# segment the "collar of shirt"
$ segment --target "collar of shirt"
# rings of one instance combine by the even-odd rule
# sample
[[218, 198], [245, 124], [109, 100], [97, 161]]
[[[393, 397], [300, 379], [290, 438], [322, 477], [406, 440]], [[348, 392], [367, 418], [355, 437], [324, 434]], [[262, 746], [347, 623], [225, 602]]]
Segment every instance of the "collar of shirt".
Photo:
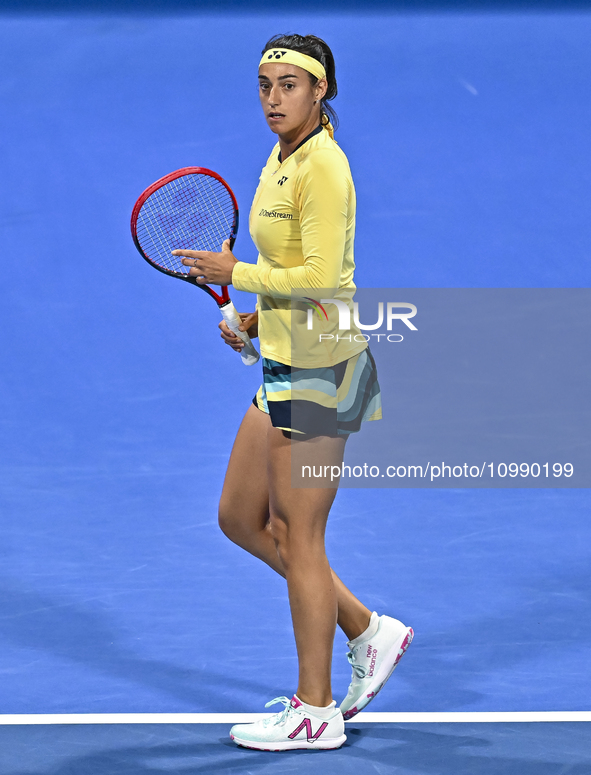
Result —
[[[291, 156], [298, 150], [310, 139], [321, 132], [324, 126], [320, 125], [315, 129], [302, 140], [291, 153], [290, 156]], [[278, 158], [279, 163], [282, 163], [281, 155], [281, 151], [279, 151]]]

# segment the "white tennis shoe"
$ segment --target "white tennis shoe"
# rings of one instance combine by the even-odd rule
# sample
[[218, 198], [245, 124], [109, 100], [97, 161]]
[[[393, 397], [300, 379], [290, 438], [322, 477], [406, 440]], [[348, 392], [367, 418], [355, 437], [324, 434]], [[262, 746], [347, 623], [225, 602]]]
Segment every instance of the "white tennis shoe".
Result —
[[398, 664], [413, 639], [414, 634], [412, 629], [396, 619], [384, 615], [378, 618], [379, 622], [377, 632], [369, 638], [358, 643], [348, 642], [350, 650], [347, 657], [352, 667], [352, 680], [346, 697], [341, 704], [340, 709], [345, 720], [349, 720], [366, 707], [382, 688]]
[[281, 751], [299, 749], [330, 749], [339, 748], [346, 741], [343, 714], [333, 701], [333, 713], [327, 718], [320, 718], [306, 710], [295, 694], [291, 700], [286, 697], [279, 697], [267, 703], [265, 708], [278, 703], [283, 703], [285, 707], [283, 711], [261, 720], [251, 723], [234, 725], [230, 731], [230, 736], [235, 743], [243, 747], [267, 751]]

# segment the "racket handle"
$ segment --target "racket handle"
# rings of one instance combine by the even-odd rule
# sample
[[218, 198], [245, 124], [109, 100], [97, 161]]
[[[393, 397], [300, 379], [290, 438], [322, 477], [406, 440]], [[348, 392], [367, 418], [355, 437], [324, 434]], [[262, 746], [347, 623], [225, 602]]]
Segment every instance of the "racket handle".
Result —
[[254, 347], [248, 335], [245, 331], [240, 331], [239, 328], [242, 322], [232, 302], [230, 301], [220, 307], [220, 311], [226, 323], [232, 332], [242, 340], [245, 344], [240, 353], [242, 360], [245, 365], [253, 365], [258, 362], [260, 355]]

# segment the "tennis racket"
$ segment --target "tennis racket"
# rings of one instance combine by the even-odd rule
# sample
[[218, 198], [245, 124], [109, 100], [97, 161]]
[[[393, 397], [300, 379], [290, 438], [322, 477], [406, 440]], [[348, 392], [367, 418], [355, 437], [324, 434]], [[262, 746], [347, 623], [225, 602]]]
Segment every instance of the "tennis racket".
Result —
[[169, 174], [155, 182], [142, 193], [134, 206], [131, 219], [132, 236], [137, 249], [145, 260], [159, 271], [190, 283], [203, 290], [215, 300], [225, 321], [232, 332], [245, 343], [240, 354], [245, 365], [252, 365], [259, 360], [259, 355], [246, 332], [238, 330], [241, 320], [229, 296], [227, 286], [222, 286], [220, 295], [207, 285], [197, 283], [196, 278], [189, 274], [190, 268], [182, 264], [182, 257], [170, 255], [172, 251], [178, 249], [208, 251], [219, 251], [223, 242], [230, 238], [230, 250], [233, 246], [238, 228], [239, 216], [237, 202], [228, 184], [216, 172], [200, 167], [185, 167]]

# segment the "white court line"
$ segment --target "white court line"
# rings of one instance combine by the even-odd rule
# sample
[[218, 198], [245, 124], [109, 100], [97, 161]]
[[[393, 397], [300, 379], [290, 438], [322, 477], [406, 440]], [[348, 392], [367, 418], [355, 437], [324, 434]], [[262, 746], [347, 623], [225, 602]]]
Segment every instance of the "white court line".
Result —
[[[125, 724], [228, 724], [252, 722], [273, 714], [237, 713], [123, 713], [121, 714], [0, 714], [0, 725], [24, 725]], [[352, 719], [351, 724], [384, 722], [395, 723], [449, 723], [550, 722], [591, 721], [591, 711], [534, 711], [526, 712], [364, 712]]]

